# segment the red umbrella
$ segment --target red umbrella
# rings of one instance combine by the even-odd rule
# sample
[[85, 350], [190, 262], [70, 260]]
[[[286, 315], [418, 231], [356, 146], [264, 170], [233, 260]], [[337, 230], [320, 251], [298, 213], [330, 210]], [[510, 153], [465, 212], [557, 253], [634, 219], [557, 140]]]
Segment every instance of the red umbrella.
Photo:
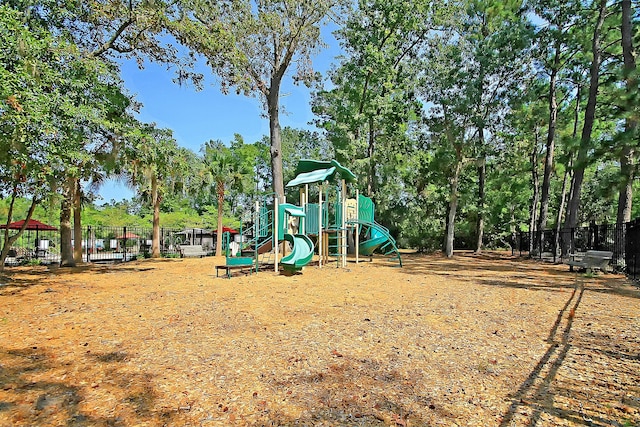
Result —
[[[30, 219], [27, 224], [26, 230], [51, 231], [57, 231], [57, 228], [41, 222], [33, 219]], [[25, 221], [24, 219], [19, 221], [13, 222], [8, 225], [0, 225], [0, 229], [5, 229], [7, 228], [17, 230], [21, 229]]]
[[[223, 226], [223, 233], [228, 232], [231, 234], [238, 234], [238, 231], [229, 227], [225, 226]], [[212, 231], [215, 233], [217, 233], [217, 230]]]
[[127, 232], [124, 234], [116, 237], [116, 239], [137, 239], [141, 237], [131, 232]]

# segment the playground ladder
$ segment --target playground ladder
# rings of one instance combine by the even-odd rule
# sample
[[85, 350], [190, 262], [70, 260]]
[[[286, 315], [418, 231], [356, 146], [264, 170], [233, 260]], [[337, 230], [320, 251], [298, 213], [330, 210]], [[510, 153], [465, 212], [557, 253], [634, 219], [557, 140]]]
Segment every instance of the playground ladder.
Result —
[[[329, 243], [328, 247], [329, 251], [328, 255], [337, 259], [337, 267], [339, 268], [342, 263], [341, 261], [346, 258], [347, 254], [348, 246], [348, 239], [346, 236], [347, 229], [339, 228], [330, 228], [328, 235]], [[344, 240], [343, 237], [343, 231], [345, 235]], [[344, 241], [341, 243], [343, 239]]]

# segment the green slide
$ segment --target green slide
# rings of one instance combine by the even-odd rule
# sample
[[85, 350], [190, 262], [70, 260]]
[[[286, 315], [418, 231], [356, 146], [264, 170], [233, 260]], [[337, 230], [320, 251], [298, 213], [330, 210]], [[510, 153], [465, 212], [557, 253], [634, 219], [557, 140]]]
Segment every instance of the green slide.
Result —
[[288, 255], [282, 258], [280, 262], [285, 270], [292, 271], [299, 271], [301, 268], [309, 263], [313, 257], [314, 253], [314, 245], [307, 235], [299, 234], [293, 235], [285, 232], [284, 239], [292, 244], [292, 252]]
[[371, 228], [370, 233], [370, 238], [365, 241], [360, 243], [359, 248], [359, 253], [365, 256], [369, 256], [373, 255], [374, 251], [377, 249], [388, 240], [387, 237], [376, 228]]
[[394, 260], [398, 262], [399, 266], [402, 267], [402, 262], [401, 255], [394, 238], [390, 235], [389, 230], [374, 221], [372, 222], [360, 220], [352, 220], [347, 223], [354, 224], [359, 224], [362, 228], [362, 232], [369, 237], [359, 244], [359, 253], [364, 256], [372, 256], [376, 250], [386, 256], [390, 256], [389, 260]]

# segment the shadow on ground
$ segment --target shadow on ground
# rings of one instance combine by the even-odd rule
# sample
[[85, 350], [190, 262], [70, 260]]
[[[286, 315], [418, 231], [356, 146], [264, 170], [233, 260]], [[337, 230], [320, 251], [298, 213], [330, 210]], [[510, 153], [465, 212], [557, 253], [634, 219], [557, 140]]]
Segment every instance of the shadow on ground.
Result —
[[[549, 264], [541, 261], [515, 256], [502, 252], [492, 252], [477, 254], [470, 252], [456, 252], [455, 257], [449, 258], [439, 255], [403, 254], [403, 265], [402, 272], [415, 275], [435, 275], [457, 279], [468, 279], [469, 274], [475, 275], [474, 280], [486, 285], [531, 290], [570, 290], [574, 288], [576, 280], [584, 280], [589, 286], [589, 291], [612, 294], [635, 299], [640, 299], [640, 289], [630, 287], [626, 281], [619, 275], [598, 273], [593, 276], [578, 272], [570, 272], [566, 266]], [[487, 274], [492, 278], [483, 278], [483, 272], [492, 273], [498, 273], [502, 276], [502, 280], [495, 280], [495, 274]]]
[[[130, 425], [132, 421], [147, 425], [164, 425], [171, 422], [177, 412], [169, 410], [158, 413], [154, 409], [156, 394], [153, 385], [153, 375], [146, 373], [132, 373], [123, 367], [128, 358], [127, 353], [87, 354], [86, 359], [77, 364], [85, 367], [88, 363], [99, 364], [101, 378], [90, 384], [75, 384], [65, 380], [65, 372], [77, 369], [74, 362], [65, 362], [60, 360], [46, 350], [38, 347], [32, 347], [16, 350], [0, 349], [0, 416], [6, 420], [11, 420], [12, 426], [61, 425], [79, 427], [109, 427]], [[107, 417], [85, 412], [82, 408], [88, 390], [97, 390], [102, 388], [107, 396], [119, 396], [118, 402], [108, 404], [119, 409]], [[46, 381], [37, 378], [49, 378]]]
[[[591, 292], [600, 292], [602, 288], [584, 286], [590, 278], [578, 277], [576, 285], [567, 302], [560, 311], [547, 339], [549, 346], [528, 377], [510, 397], [511, 403], [502, 420], [500, 427], [520, 425], [543, 425], [550, 420], [570, 422], [574, 425], [597, 426], [640, 426], [640, 400], [638, 396], [640, 380], [640, 339], [636, 336], [622, 336], [594, 331], [593, 323], [582, 320], [579, 328], [575, 328], [575, 318], [585, 294]], [[625, 325], [620, 321], [620, 328], [624, 331]], [[623, 296], [626, 292], [614, 292]]]

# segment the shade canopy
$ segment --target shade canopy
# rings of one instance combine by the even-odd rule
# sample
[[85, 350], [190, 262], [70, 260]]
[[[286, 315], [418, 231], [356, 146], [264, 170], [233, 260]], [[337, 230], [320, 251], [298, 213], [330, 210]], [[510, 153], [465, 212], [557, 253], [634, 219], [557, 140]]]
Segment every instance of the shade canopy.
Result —
[[131, 232], [127, 232], [115, 238], [118, 239], [137, 239], [141, 237]]
[[[52, 226], [33, 219], [30, 219], [27, 223], [25, 230], [51, 231], [57, 231], [57, 228]], [[0, 229], [5, 229], [7, 228], [17, 230], [21, 229], [26, 220], [19, 220], [21, 221], [11, 222], [8, 226], [4, 224], [0, 225]]]
[[[223, 226], [223, 233], [225, 233], [227, 232], [231, 234], [238, 234], [240, 233], [236, 230], [226, 226]], [[214, 230], [214, 233], [217, 233], [217, 230]]]
[[296, 169], [296, 177], [287, 184], [286, 187], [291, 187], [327, 181], [335, 180], [337, 175], [342, 179], [348, 182], [354, 182], [357, 180], [355, 175], [348, 169], [344, 167], [336, 160], [326, 161], [322, 161], [307, 159], [300, 159]]

